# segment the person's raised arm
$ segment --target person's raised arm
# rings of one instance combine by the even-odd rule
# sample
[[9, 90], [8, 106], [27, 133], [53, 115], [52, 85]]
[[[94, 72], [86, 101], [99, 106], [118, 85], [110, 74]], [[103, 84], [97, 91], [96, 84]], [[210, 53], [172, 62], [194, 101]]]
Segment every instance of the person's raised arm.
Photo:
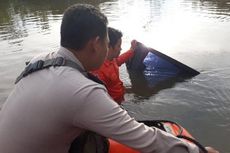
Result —
[[122, 54], [118, 57], [116, 59], [117, 65], [120, 66], [124, 63], [129, 59], [133, 57], [135, 48], [136, 48], [137, 42], [136, 40], [132, 40], [131, 42], [131, 46], [129, 50]]

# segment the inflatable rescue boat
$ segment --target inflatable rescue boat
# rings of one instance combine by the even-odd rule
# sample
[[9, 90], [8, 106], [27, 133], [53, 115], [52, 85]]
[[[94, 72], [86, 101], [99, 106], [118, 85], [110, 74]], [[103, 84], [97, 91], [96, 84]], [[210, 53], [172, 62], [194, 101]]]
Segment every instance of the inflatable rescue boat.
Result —
[[[178, 124], [174, 122], [165, 120], [156, 120], [152, 121], [139, 121], [151, 127], [155, 127], [167, 132], [190, 143], [192, 143], [198, 146], [203, 153], [207, 153], [206, 149], [198, 142], [197, 142], [191, 134], [184, 128]], [[117, 142], [111, 139], [109, 139], [109, 153], [141, 153], [131, 148]]]

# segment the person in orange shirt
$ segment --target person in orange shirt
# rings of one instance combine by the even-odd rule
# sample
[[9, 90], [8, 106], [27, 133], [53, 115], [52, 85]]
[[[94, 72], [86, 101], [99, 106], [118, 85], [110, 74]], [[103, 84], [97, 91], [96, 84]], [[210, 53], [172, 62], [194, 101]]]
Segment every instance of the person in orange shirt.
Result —
[[134, 50], [136, 46], [136, 42], [134, 39], [131, 43], [131, 46], [129, 50], [124, 53], [120, 55], [122, 40], [122, 32], [116, 29], [109, 27], [108, 29], [109, 41], [110, 39], [109, 45], [109, 49], [107, 57], [103, 64], [99, 69], [92, 72], [95, 76], [96, 76], [101, 80], [102, 80], [106, 87], [110, 96], [120, 105], [123, 100], [124, 102], [124, 97], [125, 89], [123, 85], [123, 83], [120, 79], [119, 74], [119, 67], [134, 55]]

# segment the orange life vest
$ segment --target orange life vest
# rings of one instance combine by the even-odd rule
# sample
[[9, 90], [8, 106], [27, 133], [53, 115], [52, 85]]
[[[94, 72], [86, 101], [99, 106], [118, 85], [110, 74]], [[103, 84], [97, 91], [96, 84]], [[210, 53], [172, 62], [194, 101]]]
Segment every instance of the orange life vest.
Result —
[[124, 53], [117, 58], [113, 59], [112, 61], [108, 60], [105, 60], [105, 61], [101, 67], [98, 70], [91, 72], [95, 75], [101, 80], [103, 81], [107, 89], [110, 96], [119, 104], [123, 101], [124, 101], [124, 97], [125, 89], [123, 85], [123, 83], [120, 79], [119, 74], [119, 66], [120, 66], [124, 63], [135, 54], [134, 53], [132, 50], [128, 50], [128, 51]]

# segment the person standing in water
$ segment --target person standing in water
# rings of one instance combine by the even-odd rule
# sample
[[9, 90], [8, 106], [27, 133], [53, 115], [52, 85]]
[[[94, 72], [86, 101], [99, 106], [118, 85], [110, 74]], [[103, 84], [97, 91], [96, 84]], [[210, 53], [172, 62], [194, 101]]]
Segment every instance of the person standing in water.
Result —
[[135, 48], [136, 48], [136, 42], [134, 39], [131, 43], [131, 46], [129, 50], [124, 53], [120, 55], [122, 40], [122, 32], [116, 29], [110, 27], [108, 28], [109, 42], [109, 49], [108, 54], [106, 59], [99, 69], [91, 72], [93, 73], [93, 74], [103, 81], [107, 89], [110, 96], [119, 104], [121, 104], [124, 100], [125, 88], [119, 76], [119, 67], [132, 57], [133, 57]]

